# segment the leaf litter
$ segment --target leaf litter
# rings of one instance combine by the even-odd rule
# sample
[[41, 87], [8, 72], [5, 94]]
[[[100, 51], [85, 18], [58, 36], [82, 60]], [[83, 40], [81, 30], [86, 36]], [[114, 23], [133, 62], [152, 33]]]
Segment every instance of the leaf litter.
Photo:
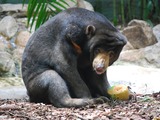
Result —
[[7, 99], [0, 99], [0, 120], [160, 120], [160, 92], [149, 95], [136, 95], [136, 100], [122, 101], [113, 101], [110, 103], [96, 104], [78, 108], [73, 107], [71, 108], [57, 108], [51, 105], [49, 105], [41, 103], [32, 103], [28, 102], [28, 99], [21, 99], [17, 100]]

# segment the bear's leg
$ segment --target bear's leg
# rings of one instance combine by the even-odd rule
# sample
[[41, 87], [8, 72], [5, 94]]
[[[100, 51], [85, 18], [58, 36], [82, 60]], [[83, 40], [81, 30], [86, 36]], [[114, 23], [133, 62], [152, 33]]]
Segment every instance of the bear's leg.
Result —
[[[100, 103], [104, 102], [106, 100], [102, 98], [97, 99], [85, 98], [71, 98], [68, 88], [65, 82], [58, 73], [52, 70], [49, 70], [44, 72], [38, 76], [33, 80], [29, 83], [28, 92], [29, 97], [31, 102], [39, 102], [50, 103], [57, 107], [79, 107], [84, 106], [89, 104]], [[81, 89], [80, 87], [79, 89]]]
[[80, 73], [83, 79], [87, 85], [90, 90], [93, 97], [103, 96], [109, 98], [110, 98], [109, 93], [108, 95], [107, 90], [110, 86], [110, 85], [107, 78], [106, 72], [103, 72], [105, 73], [98, 75], [100, 74], [98, 74], [93, 70], [92, 66], [89, 66], [85, 68], [77, 68], [79, 69], [79, 73]]

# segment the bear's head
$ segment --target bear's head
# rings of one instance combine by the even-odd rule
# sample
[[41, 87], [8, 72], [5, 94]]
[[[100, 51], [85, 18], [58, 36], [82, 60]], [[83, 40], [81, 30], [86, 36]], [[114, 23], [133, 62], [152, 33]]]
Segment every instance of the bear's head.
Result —
[[126, 37], [119, 32], [116, 28], [112, 26], [114, 28], [108, 29], [104, 28], [106, 27], [97, 28], [93, 25], [88, 25], [86, 28], [86, 34], [88, 39], [87, 42], [86, 47], [90, 55], [90, 61], [92, 61], [92, 64], [93, 68], [97, 74], [101, 74], [105, 72], [107, 67], [113, 64], [118, 58], [122, 49], [126, 43], [127, 41]]

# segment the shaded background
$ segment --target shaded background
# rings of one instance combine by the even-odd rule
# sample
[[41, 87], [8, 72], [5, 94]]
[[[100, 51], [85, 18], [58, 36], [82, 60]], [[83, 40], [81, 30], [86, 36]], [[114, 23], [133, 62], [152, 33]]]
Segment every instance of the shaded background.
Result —
[[[108, 19], [114, 23], [114, 25], [120, 24], [125, 25], [131, 20], [134, 19], [139, 19], [147, 21], [151, 26], [155, 26], [153, 25], [160, 23], [160, 0], [85, 0], [89, 2], [93, 5], [95, 11], [99, 12], [105, 15]], [[15, 4], [18, 3], [22, 3], [22, 0], [0, 0], [0, 4], [9, 3]], [[27, 2], [29, 0], [26, 0], [26, 4]]]

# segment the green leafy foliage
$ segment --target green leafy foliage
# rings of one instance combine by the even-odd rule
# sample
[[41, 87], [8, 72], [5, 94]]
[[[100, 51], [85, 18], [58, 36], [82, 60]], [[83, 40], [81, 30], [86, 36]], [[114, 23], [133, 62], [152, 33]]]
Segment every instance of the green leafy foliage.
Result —
[[[36, 24], [35, 27], [35, 29], [39, 28], [40, 24], [41, 25], [47, 20], [51, 17], [55, 15], [65, 9], [67, 9], [67, 7], [69, 7], [68, 3], [64, 0], [29, 0], [28, 5], [27, 16], [28, 20], [27, 22], [28, 26], [30, 25], [31, 30], [34, 25], [34, 23]], [[23, 0], [23, 4], [24, 4], [26, 0]], [[70, 0], [70, 1], [75, 2], [74, 0]]]
[[[150, 24], [153, 25], [153, 22], [156, 23], [160, 22], [160, 0], [123, 0], [119, 1], [117, 0], [113, 0], [116, 2], [113, 2], [113, 21], [118, 21], [119, 22], [123, 24], [123, 25], [133, 19], [141, 19], [146, 21]], [[116, 15], [121, 17], [118, 18], [118, 17], [114, 17], [117, 16]], [[116, 8], [117, 10], [115, 10]], [[116, 13], [114, 12], [116, 11]], [[115, 19], [117, 18], [117, 19], [117, 20]], [[115, 7], [116, 6], [118, 7]]]
[[[90, 2], [91, 2], [95, 9], [95, 11], [99, 12], [107, 16], [108, 18], [108, 13], [111, 12], [111, 15], [110, 20], [113, 21], [114, 25], [120, 24], [124, 25], [133, 19], [141, 19], [146, 21], [151, 25], [155, 24], [160, 22], [160, 0], [106, 0], [86, 0]], [[34, 22], [36, 24], [35, 29], [36, 29], [46, 21], [46, 20], [55, 15], [63, 10], [68, 8], [69, 7], [68, 3], [64, 0], [23, 0], [23, 5], [26, 1], [30, 1], [28, 3], [28, 11], [27, 15], [28, 19], [28, 26], [30, 26], [32, 28], [34, 26]], [[72, 2], [76, 3], [77, 0], [69, 0]], [[106, 7], [106, 3], [108, 6], [111, 5], [110, 10], [109, 7]], [[113, 15], [112, 13], [113, 11]]]
[[117, 21], [116, 8], [116, 0], [113, 0], [113, 21], [114, 25], [117, 25]]

